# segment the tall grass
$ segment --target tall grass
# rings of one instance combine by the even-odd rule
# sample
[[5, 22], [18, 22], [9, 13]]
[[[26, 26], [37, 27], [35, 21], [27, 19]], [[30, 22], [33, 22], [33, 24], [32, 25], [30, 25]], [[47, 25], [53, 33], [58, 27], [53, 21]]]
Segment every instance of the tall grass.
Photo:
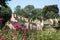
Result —
[[[35, 30], [31, 31], [29, 30], [27, 33], [28, 37], [27, 35], [27, 40], [60, 40], [60, 30], [56, 30], [52, 28], [47, 28], [43, 31], [37, 30], [39, 31]], [[21, 31], [16, 31], [17, 33], [17, 35], [14, 35], [13, 31], [10, 30], [4, 30], [4, 28], [1, 32], [0, 30], [0, 38], [5, 38], [5, 40], [23, 40], [23, 36], [24, 32], [20, 33], [19, 32]], [[6, 35], [5, 33], [7, 31]], [[2, 34], [1, 35], [1, 33], [2, 33]], [[9, 38], [9, 36], [10, 36], [10, 37]]]

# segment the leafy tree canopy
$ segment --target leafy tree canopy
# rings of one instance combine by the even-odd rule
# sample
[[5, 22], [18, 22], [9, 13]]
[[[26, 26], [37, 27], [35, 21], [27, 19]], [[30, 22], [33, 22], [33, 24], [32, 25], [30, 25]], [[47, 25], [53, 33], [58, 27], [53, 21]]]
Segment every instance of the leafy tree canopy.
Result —
[[2, 19], [4, 20], [0, 21], [1, 26], [0, 24], [0, 29], [2, 29], [7, 21], [10, 20], [12, 12], [10, 8], [9, 6], [8, 8], [7, 1], [12, 1], [10, 0], [0, 0], [0, 18], [4, 18]]
[[0, 5], [6, 7], [7, 7], [7, 1], [12, 1], [10, 0], [0, 0]]

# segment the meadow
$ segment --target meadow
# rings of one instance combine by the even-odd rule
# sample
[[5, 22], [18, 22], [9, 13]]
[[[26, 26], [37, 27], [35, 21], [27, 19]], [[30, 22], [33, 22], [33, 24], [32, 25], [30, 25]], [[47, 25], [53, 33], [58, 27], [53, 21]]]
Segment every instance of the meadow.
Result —
[[18, 30], [14, 31], [15, 30], [11, 31], [13, 30], [2, 28], [4, 29], [0, 30], [0, 40], [60, 40], [60, 30], [57, 30], [53, 28], [50, 26], [46, 26], [44, 30], [40, 31], [41, 30], [30, 30], [26, 29], [20, 30], [22, 29]]

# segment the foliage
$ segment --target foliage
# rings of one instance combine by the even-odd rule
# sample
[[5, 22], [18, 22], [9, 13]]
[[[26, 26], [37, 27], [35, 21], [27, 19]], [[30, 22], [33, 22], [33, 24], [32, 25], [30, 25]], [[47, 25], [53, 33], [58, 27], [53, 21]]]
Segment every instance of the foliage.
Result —
[[16, 6], [14, 13], [18, 15], [21, 15], [21, 8], [18, 4], [18, 6]]
[[28, 5], [23, 8], [28, 12], [32, 12], [30, 11], [34, 10], [34, 6], [32, 5]]
[[37, 18], [38, 19], [40, 20], [45, 19], [53, 18], [57, 17], [55, 18], [59, 17], [59, 13], [58, 15], [59, 10], [57, 5], [50, 5], [43, 7], [45, 8], [39, 9], [41, 8], [36, 8], [32, 5], [28, 5], [23, 8], [19, 7], [16, 6], [15, 11], [14, 13], [19, 14], [17, 15], [23, 16], [32, 20]]
[[36, 19], [42, 20], [43, 18], [43, 16], [42, 9], [38, 8], [36, 10], [35, 8], [32, 12], [32, 18], [34, 19], [38, 18]]
[[[56, 31], [58, 30], [53, 30], [53, 28], [48, 28], [44, 31], [39, 31], [41, 30], [38, 31], [34, 30], [36, 31], [31, 31], [31, 30], [27, 32], [30, 33], [28, 37], [26, 38], [29, 40], [60, 40], [60, 30]], [[0, 29], [0, 38], [4, 38], [6, 40], [24, 40], [22, 39], [27, 37], [24, 35], [24, 31], [22, 34], [18, 32], [23, 32], [21, 31], [16, 31], [17, 35], [14, 35], [14, 32], [8, 29], [6, 30], [3, 29], [2, 32]], [[50, 27], [51, 27], [51, 26], [50, 25]], [[2, 34], [1, 35], [1, 33], [2, 33]], [[23, 36], [24, 36], [24, 37], [23, 38]]]
[[2, 26], [0, 26], [0, 29], [4, 26], [7, 21], [10, 20], [12, 12], [10, 8], [11, 7], [6, 8], [3, 6], [2, 5], [0, 12], [0, 18], [3, 18], [2, 22]]
[[49, 19], [52, 18], [52, 19], [56, 17], [56, 19], [59, 15], [55, 13], [52, 11], [51, 12], [47, 12], [45, 16], [45, 18]]
[[8, 8], [7, 1], [12, 1], [10, 0], [0, 0], [0, 18], [4, 19], [2, 20], [0, 20], [0, 25], [1, 23], [0, 28], [1, 30], [5, 24], [8, 20], [10, 20], [12, 12], [10, 8], [9, 6]]
[[52, 11], [55, 13], [58, 13], [59, 11], [58, 6], [56, 5], [47, 5], [49, 6], [45, 6], [43, 9], [43, 12], [46, 13], [49, 11], [49, 12]]
[[0, 0], [0, 5], [6, 7], [7, 7], [7, 1], [12, 1], [10, 0]]

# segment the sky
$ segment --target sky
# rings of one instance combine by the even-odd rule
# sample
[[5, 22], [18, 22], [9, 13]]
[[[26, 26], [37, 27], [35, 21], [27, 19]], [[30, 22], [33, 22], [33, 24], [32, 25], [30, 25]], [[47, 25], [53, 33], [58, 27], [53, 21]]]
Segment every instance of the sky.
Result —
[[[57, 4], [59, 9], [60, 9], [60, 0], [12, 0], [7, 3], [9, 3], [8, 6], [10, 6], [13, 12], [15, 8], [18, 4], [19, 6], [20, 4], [21, 8], [23, 8], [27, 5], [34, 5], [35, 8], [42, 8], [47, 5], [52, 5]], [[60, 12], [59, 11], [59, 13], [60, 13]]]

